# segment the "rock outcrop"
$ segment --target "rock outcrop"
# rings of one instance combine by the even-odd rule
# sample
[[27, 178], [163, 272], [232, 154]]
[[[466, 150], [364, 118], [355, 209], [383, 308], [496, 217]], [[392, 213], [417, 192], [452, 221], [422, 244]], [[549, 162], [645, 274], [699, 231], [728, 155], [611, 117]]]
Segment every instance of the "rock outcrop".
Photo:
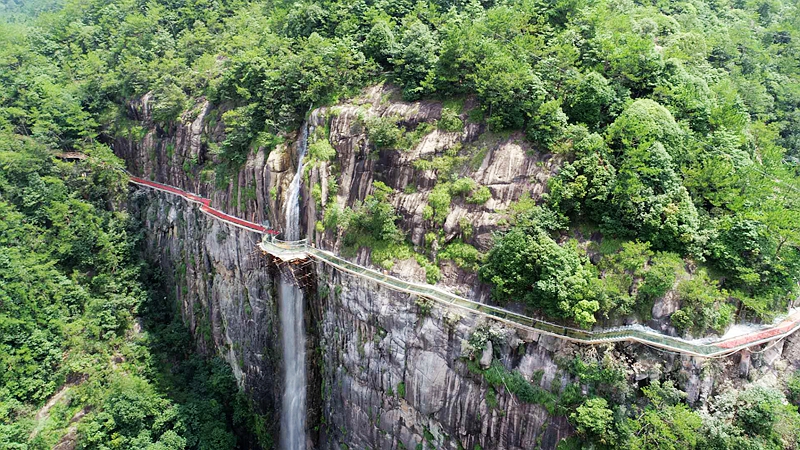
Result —
[[144, 235], [143, 243], [146, 258], [157, 266], [166, 286], [171, 288], [165, 301], [177, 302], [184, 321], [196, 339], [198, 350], [207, 354], [218, 354], [229, 363], [237, 380], [253, 400], [259, 412], [272, 417], [279, 413], [281, 388], [280, 367], [280, 335], [276, 289], [278, 271], [269, 258], [254, 250], [260, 235], [225, 224], [201, 212], [199, 208], [178, 197], [146, 188], [138, 187], [132, 189], [128, 210], [142, 223]]
[[[498, 367], [517, 372], [544, 392], [560, 392], [575, 380], [563, 362], [598, 351], [537, 334], [522, 335], [459, 310], [451, 310], [319, 264], [300, 269], [310, 271], [317, 291], [306, 292], [308, 343], [309, 442], [322, 449], [409, 449], [421, 444], [442, 449], [511, 449], [554, 448], [560, 439], [573, 433], [567, 418], [541, 404], [523, 402], [504, 387], [490, 386], [480, 369]], [[309, 163], [302, 193], [303, 226], [314, 245], [336, 251], [342, 250], [341, 236], [317, 226], [328, 206], [353, 207], [370, 195], [375, 180], [395, 189], [389, 200], [400, 215], [399, 225], [416, 248], [425, 247], [426, 234], [436, 230], [445, 242], [459, 238], [483, 251], [489, 247], [492, 231], [501, 226], [510, 205], [527, 193], [536, 199], [559, 161], [535, 151], [518, 134], [494, 135], [462, 114], [463, 131], [447, 132], [431, 127], [407, 148], [376, 151], [368, 142], [365, 118], [384, 117], [396, 121], [409, 133], [440, 118], [442, 105], [436, 102], [407, 103], [392, 99], [393, 90], [377, 86], [349, 104], [316, 110], [308, 120], [336, 150], [333, 159]], [[146, 257], [158, 265], [201, 351], [223, 355], [261, 413], [274, 417], [280, 414], [280, 334], [275, 286], [279, 272], [271, 258], [256, 250], [259, 236], [219, 223], [177, 197], [134, 187], [129, 210], [143, 222]], [[200, 100], [181, 122], [164, 127], [151, 121], [147, 96], [130, 107], [129, 116], [145, 133], [123, 133], [112, 142], [132, 173], [209, 197], [215, 207], [245, 219], [278, 227], [286, 190], [295, 170], [296, 133], [284, 135], [285, 143], [275, 148], [250, 151], [244, 164], [222, 179], [219, 157], [212, 151], [225, 136], [220, 114], [226, 109]], [[763, 352], [712, 360], [661, 353], [637, 344], [620, 344], [607, 350], [608, 358], [623, 366], [629, 382], [642, 385], [659, 378], [677, 379], [693, 404], [701, 403], [720, 386], [741, 384], [747, 377], [777, 379], [800, 362], [800, 340], [793, 337]], [[480, 205], [455, 196], [444, 220], [438, 225], [425, 218], [425, 204], [438, 181], [436, 172], [414, 161], [447, 157], [458, 159], [452, 177], [468, 177], [489, 189], [492, 198]], [[440, 286], [483, 300], [488, 292], [474, 274], [445, 262]], [[391, 270], [407, 279], [425, 280], [425, 271], [412, 259], [397, 262]], [[492, 329], [494, 338], [477, 352], [469, 351], [470, 342], [478, 330]], [[658, 303], [653, 320], [664, 319], [677, 307], [673, 298]], [[370, 264], [369, 248], [354, 256], [362, 264]]]
[[[378, 449], [417, 448], [418, 443], [440, 449], [477, 448], [508, 449], [554, 448], [557, 441], [573, 432], [564, 417], [552, 417], [543, 405], [523, 403], [504, 390], [497, 390], [494, 401], [488, 400], [487, 391], [493, 389], [481, 377], [468, 369], [466, 358], [462, 357], [462, 341], [467, 340], [477, 324], [475, 316], [464, 315], [435, 306], [429, 310], [418, 306], [415, 298], [336, 271], [321, 265], [319, 283], [327, 294], [321, 301], [324, 321], [321, 345], [323, 349], [323, 394], [324, 414], [328, 421], [321, 449], [370, 448]], [[558, 342], [552, 351], [540, 346], [535, 337], [516, 358], [531, 362], [544, 359], [550, 362], [556, 352], [565, 351]], [[541, 385], [550, 383], [556, 374], [551, 372], [541, 378]], [[508, 360], [510, 354], [506, 348], [499, 353]]]

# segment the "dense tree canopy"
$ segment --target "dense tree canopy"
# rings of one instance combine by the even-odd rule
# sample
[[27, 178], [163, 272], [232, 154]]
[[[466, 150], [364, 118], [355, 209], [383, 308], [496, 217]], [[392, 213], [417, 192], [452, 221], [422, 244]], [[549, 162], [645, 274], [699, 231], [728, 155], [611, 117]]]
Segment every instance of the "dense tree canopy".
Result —
[[[233, 448], [251, 441], [245, 430], [254, 429], [258, 419], [240, 392], [227, 364], [218, 360], [208, 361], [190, 353], [193, 345], [187, 331], [166, 302], [157, 274], [144, 270], [136, 252], [137, 224], [118, 208], [126, 194], [126, 177], [119, 171], [120, 163], [102, 144], [87, 148], [88, 160], [69, 164], [54, 159], [45, 146], [30, 138], [2, 132], [0, 136], [0, 302], [0, 447], [5, 448], [49, 448], [57, 443], [73, 414], [82, 410], [87, 414], [76, 431], [81, 448], [109, 448], [110, 444], [126, 448]], [[66, 410], [45, 429], [32, 418], [32, 406], [40, 406], [66, 382], [73, 384]], [[146, 331], [132, 335], [131, 326], [137, 316]]]
[[[160, 131], [195, 116], [200, 98], [225, 107], [223, 143], [206, 143], [221, 163], [214, 167], [220, 183], [257, 148], [272, 149], [285, 131], [298, 127], [310, 107], [333, 103], [372, 83], [387, 82], [397, 85], [406, 99], [470, 97], [478, 102], [467, 118], [495, 132], [521, 130], [534, 150], [560, 154], [563, 162], [539, 206], [528, 197], [513, 205], [508, 230], [501, 230], [484, 261], [462, 241], [454, 241], [440, 253], [478, 270], [499, 302], [519, 302], [555, 318], [586, 327], [612, 316], [636, 314], [646, 320], [653, 302], [673, 288], [681, 303], [670, 322], [679, 333], [723, 332], [737, 310], [769, 319], [796, 296], [800, 259], [800, 10], [794, 1], [612, 0], [249, 1], [245, 0], [44, 0], [36, 2], [5, 2], [0, 8], [0, 375], [0, 446], [17, 445], [29, 437], [31, 412], [72, 375], [91, 373], [84, 397], [94, 409], [78, 429], [87, 448], [112, 439], [125, 448], [232, 447], [240, 437], [235, 432], [258, 418], [231, 416], [235, 387], [221, 366], [193, 360], [176, 385], [193, 387], [172, 398], [159, 391], [157, 369], [126, 376], [88, 371], [87, 366], [106, 367], [119, 349], [138, 353], [125, 338], [132, 319], [153, 296], [144, 286], [134, 251], [136, 232], [118, 207], [123, 180], [105, 143], [120, 135], [136, 139], [145, 131], [128, 116], [130, 103], [150, 93], [153, 117]], [[634, 418], [597, 391], [573, 407], [569, 416], [583, 439], [601, 448], [625, 441], [637, 448], [742, 448], [779, 448], [796, 437], [776, 424], [796, 420], [796, 410], [773, 393], [748, 391], [720, 400], [718, 412], [702, 423], [664, 386], [654, 386]], [[366, 201], [343, 211], [328, 207], [321, 228], [349, 231], [347, 244], [369, 243], [374, 252], [407, 251], [386, 185], [376, 183]], [[414, 164], [434, 168], [443, 179], [431, 192], [422, 218], [434, 227], [442, 225], [455, 198], [480, 205], [492, 194], [448, 172], [454, 156]], [[365, 122], [373, 146], [392, 149], [406, 138], [396, 121]], [[76, 149], [91, 156], [86, 163], [68, 165], [53, 161], [52, 153]], [[447, 107], [439, 129], [457, 133], [465, 122]], [[156, 336], [152, 348], [138, 354], [142, 361], [170, 346]], [[430, 232], [424, 249], [437, 259], [438, 236]], [[439, 279], [438, 267], [421, 257], [429, 282]], [[321, 145], [313, 150], [314, 158], [331, 158]], [[178, 326], [161, 316], [157, 330]], [[469, 239], [466, 225], [458, 239]]]

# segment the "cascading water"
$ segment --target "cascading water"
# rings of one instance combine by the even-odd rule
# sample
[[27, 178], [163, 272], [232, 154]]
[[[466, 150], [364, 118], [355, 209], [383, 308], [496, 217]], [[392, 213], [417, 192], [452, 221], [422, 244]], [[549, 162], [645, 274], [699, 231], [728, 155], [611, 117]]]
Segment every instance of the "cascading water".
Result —
[[[305, 339], [303, 317], [303, 293], [291, 280], [291, 274], [285, 272], [281, 278], [280, 291], [280, 317], [281, 321], [285, 388], [282, 400], [282, 411], [280, 435], [281, 439], [281, 447], [285, 450], [305, 450], [306, 383], [305, 370]], [[299, 198], [303, 167], [303, 160], [307, 148], [308, 126], [304, 122], [298, 146], [298, 168], [289, 188], [284, 212], [285, 220], [285, 239], [292, 241], [301, 239]]]
[[307, 151], [309, 126], [304, 122], [301, 131], [300, 140], [298, 144], [298, 162], [297, 171], [290, 184], [284, 212], [286, 225], [285, 239], [291, 241], [300, 240], [300, 208], [299, 199], [303, 168], [304, 168], [303, 161], [306, 151]]

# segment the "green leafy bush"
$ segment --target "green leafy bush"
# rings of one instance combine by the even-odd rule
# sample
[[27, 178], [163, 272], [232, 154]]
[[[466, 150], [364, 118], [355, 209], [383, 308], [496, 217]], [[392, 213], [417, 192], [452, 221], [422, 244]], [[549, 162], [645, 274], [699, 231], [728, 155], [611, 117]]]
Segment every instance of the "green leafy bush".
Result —
[[472, 178], [464, 177], [454, 181], [450, 187], [450, 193], [453, 195], [465, 195], [470, 193], [477, 188], [477, 184]]
[[365, 119], [365, 125], [368, 137], [371, 143], [379, 150], [396, 148], [402, 141], [404, 133], [403, 129], [397, 125], [398, 117], [377, 117], [373, 116]]
[[323, 138], [313, 141], [308, 147], [308, 156], [314, 160], [325, 162], [329, 161], [336, 156], [336, 151], [327, 139]]
[[478, 269], [478, 264], [481, 260], [481, 256], [477, 249], [471, 245], [465, 243], [461, 241], [455, 241], [446, 245], [442, 251], [437, 255], [441, 259], [449, 259], [454, 261], [458, 267], [474, 271]]
[[616, 94], [609, 80], [599, 73], [592, 71], [587, 73], [582, 77], [570, 80], [567, 97], [564, 109], [568, 116], [577, 122], [581, 122], [590, 127], [595, 127], [609, 120], [610, 110], [616, 99]]
[[517, 371], [509, 371], [500, 362], [495, 360], [489, 368], [485, 369], [480, 369], [474, 361], [469, 361], [468, 364], [470, 371], [482, 375], [488, 384], [494, 387], [498, 392], [507, 391], [517, 396], [519, 400], [526, 403], [543, 405], [551, 414], [555, 409], [555, 403], [556, 399], [554, 395], [538, 386], [537, 380], [530, 382], [523, 375]]
[[439, 183], [433, 188], [428, 197], [428, 206], [430, 206], [432, 214], [430, 218], [436, 223], [443, 223], [450, 211], [451, 197], [451, 186], [447, 183]]
[[425, 256], [418, 254], [414, 254], [416, 261], [425, 269], [426, 275], [426, 281], [430, 284], [436, 284], [441, 278], [441, 271], [439, 267], [435, 264], [429, 261]]
[[609, 407], [608, 402], [603, 398], [590, 398], [577, 408], [575, 413], [570, 414], [570, 418], [576, 425], [577, 431], [593, 441], [606, 445], [613, 445], [616, 441], [616, 435], [613, 429], [613, 412]]
[[727, 302], [727, 291], [718, 289], [718, 284], [715, 280], [711, 280], [705, 269], [699, 269], [692, 278], [679, 283], [678, 288], [682, 306], [680, 311], [683, 313], [677, 317], [673, 313], [672, 320], [673, 324], [679, 329], [696, 331], [702, 333], [709, 328], [721, 332], [731, 323], [736, 308]]
[[464, 123], [460, 118], [457, 112], [449, 108], [442, 108], [441, 118], [438, 120], [437, 125], [440, 130], [451, 132], [458, 132], [462, 131], [464, 127]]
[[682, 271], [684, 263], [680, 257], [673, 253], [657, 252], [651, 259], [649, 268], [644, 274], [642, 283], [638, 286], [638, 294], [641, 299], [646, 300], [653, 300], [664, 296], [668, 290], [672, 288], [675, 282], [677, 274]]
[[526, 136], [529, 141], [541, 144], [546, 149], [562, 139], [566, 133], [567, 125], [567, 115], [561, 110], [561, 100], [553, 100], [542, 103], [529, 120], [526, 131]]
[[787, 387], [789, 394], [789, 398], [793, 403], [797, 404], [800, 400], [800, 372], [796, 371], [792, 375], [787, 382]]
[[470, 195], [470, 196], [466, 198], [466, 203], [480, 204], [484, 204], [492, 198], [491, 192], [487, 186], [481, 186]]
[[497, 238], [494, 246], [487, 255], [484, 265], [479, 270], [480, 278], [493, 284], [492, 294], [495, 299], [502, 302], [514, 301], [527, 303], [531, 306], [542, 309], [554, 316], [572, 319], [581, 326], [588, 327], [596, 321], [594, 314], [601, 307], [595, 297], [597, 278], [585, 256], [580, 255], [577, 248], [572, 245], [560, 246], [542, 230], [530, 235], [516, 227], [509, 232]]

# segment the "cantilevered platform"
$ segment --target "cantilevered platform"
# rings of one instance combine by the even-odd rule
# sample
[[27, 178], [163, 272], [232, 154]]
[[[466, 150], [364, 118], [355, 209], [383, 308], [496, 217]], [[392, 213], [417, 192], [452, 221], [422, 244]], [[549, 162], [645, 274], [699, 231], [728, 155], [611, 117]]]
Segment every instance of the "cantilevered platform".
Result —
[[293, 242], [281, 241], [274, 239], [270, 239], [266, 238], [260, 242], [259, 247], [265, 252], [285, 262], [289, 262], [306, 260], [310, 257], [306, 249], [306, 242], [305, 240]]

